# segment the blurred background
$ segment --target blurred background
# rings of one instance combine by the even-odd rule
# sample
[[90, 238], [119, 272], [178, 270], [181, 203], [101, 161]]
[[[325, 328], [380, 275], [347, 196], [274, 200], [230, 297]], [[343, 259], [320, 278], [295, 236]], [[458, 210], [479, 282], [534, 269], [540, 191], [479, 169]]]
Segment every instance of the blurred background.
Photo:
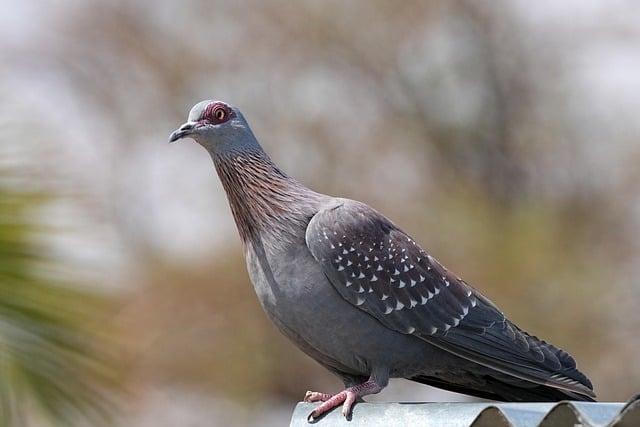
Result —
[[[342, 384], [280, 336], [261, 310], [247, 277], [239, 241], [224, 195], [206, 151], [190, 141], [168, 146], [168, 134], [184, 121], [191, 106], [204, 98], [222, 99], [241, 108], [266, 150], [282, 168], [317, 191], [363, 200], [391, 217], [447, 266], [494, 300], [517, 325], [570, 351], [593, 381], [600, 400], [625, 400], [640, 390], [640, 313], [640, 15], [635, 1], [302, 1], [181, 1], [0, 0], [4, 13], [0, 15], [0, 408], [3, 425], [225, 426], [286, 425], [294, 405], [308, 389], [336, 392]], [[371, 400], [462, 400], [467, 397], [395, 380], [386, 392]]]

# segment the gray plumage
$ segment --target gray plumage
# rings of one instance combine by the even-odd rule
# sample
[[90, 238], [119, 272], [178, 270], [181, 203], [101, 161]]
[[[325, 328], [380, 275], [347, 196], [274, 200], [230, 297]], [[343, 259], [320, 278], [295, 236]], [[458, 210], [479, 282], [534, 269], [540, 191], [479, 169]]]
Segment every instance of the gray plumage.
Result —
[[188, 122], [170, 136], [172, 141], [189, 136], [208, 149], [224, 187], [244, 246], [248, 272], [262, 306], [275, 325], [303, 351], [341, 378], [348, 387], [370, 379], [384, 388], [390, 377], [405, 378], [446, 389], [491, 399], [513, 401], [593, 400], [592, 384], [576, 367], [574, 359], [567, 353], [519, 329], [488, 299], [442, 266], [396, 225], [365, 204], [313, 192], [281, 171], [263, 151], [240, 112], [219, 101], [203, 101], [192, 109]]

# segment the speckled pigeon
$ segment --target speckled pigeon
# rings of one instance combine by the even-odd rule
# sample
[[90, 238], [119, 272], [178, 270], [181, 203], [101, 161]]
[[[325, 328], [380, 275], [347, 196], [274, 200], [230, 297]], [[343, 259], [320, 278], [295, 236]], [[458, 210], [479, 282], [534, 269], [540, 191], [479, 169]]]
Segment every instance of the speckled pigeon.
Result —
[[248, 272], [262, 307], [275, 325], [303, 351], [342, 379], [346, 389], [336, 394], [306, 392], [305, 401], [321, 402], [309, 416], [310, 421], [342, 404], [342, 412], [347, 417], [356, 399], [379, 392], [387, 385], [389, 378], [404, 378], [448, 390], [494, 400], [519, 401], [595, 400], [592, 384], [576, 367], [575, 361], [568, 353], [519, 329], [485, 296], [445, 268], [389, 219], [363, 203], [316, 193], [281, 171], [261, 147], [240, 111], [224, 102], [206, 100], [194, 106], [184, 124], [169, 137], [171, 142], [189, 136], [209, 151], [226, 193], [244, 248]]

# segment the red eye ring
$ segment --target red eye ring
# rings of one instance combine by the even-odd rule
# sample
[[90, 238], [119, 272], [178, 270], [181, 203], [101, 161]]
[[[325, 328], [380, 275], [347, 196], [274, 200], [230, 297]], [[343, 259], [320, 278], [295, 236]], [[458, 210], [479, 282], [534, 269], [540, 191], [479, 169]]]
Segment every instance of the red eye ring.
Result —
[[201, 116], [201, 120], [204, 120], [208, 123], [216, 125], [224, 123], [228, 121], [236, 116], [233, 110], [228, 105], [221, 102], [211, 102], [205, 109]]

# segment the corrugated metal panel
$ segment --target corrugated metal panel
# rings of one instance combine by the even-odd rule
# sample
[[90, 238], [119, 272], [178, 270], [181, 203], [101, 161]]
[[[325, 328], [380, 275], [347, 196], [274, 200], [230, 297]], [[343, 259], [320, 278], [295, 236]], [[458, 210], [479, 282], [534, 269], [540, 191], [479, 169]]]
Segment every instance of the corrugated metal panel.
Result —
[[[603, 427], [640, 427], [640, 397], [636, 397], [627, 403], [597, 403], [575, 402], [545, 403], [360, 403], [355, 405], [351, 421], [344, 420], [339, 409], [335, 410], [315, 423], [320, 426], [379, 427], [411, 426], [422, 427], [562, 427], [566, 426]], [[295, 427], [309, 426], [307, 416], [317, 404], [298, 403], [293, 414], [290, 426]]]

